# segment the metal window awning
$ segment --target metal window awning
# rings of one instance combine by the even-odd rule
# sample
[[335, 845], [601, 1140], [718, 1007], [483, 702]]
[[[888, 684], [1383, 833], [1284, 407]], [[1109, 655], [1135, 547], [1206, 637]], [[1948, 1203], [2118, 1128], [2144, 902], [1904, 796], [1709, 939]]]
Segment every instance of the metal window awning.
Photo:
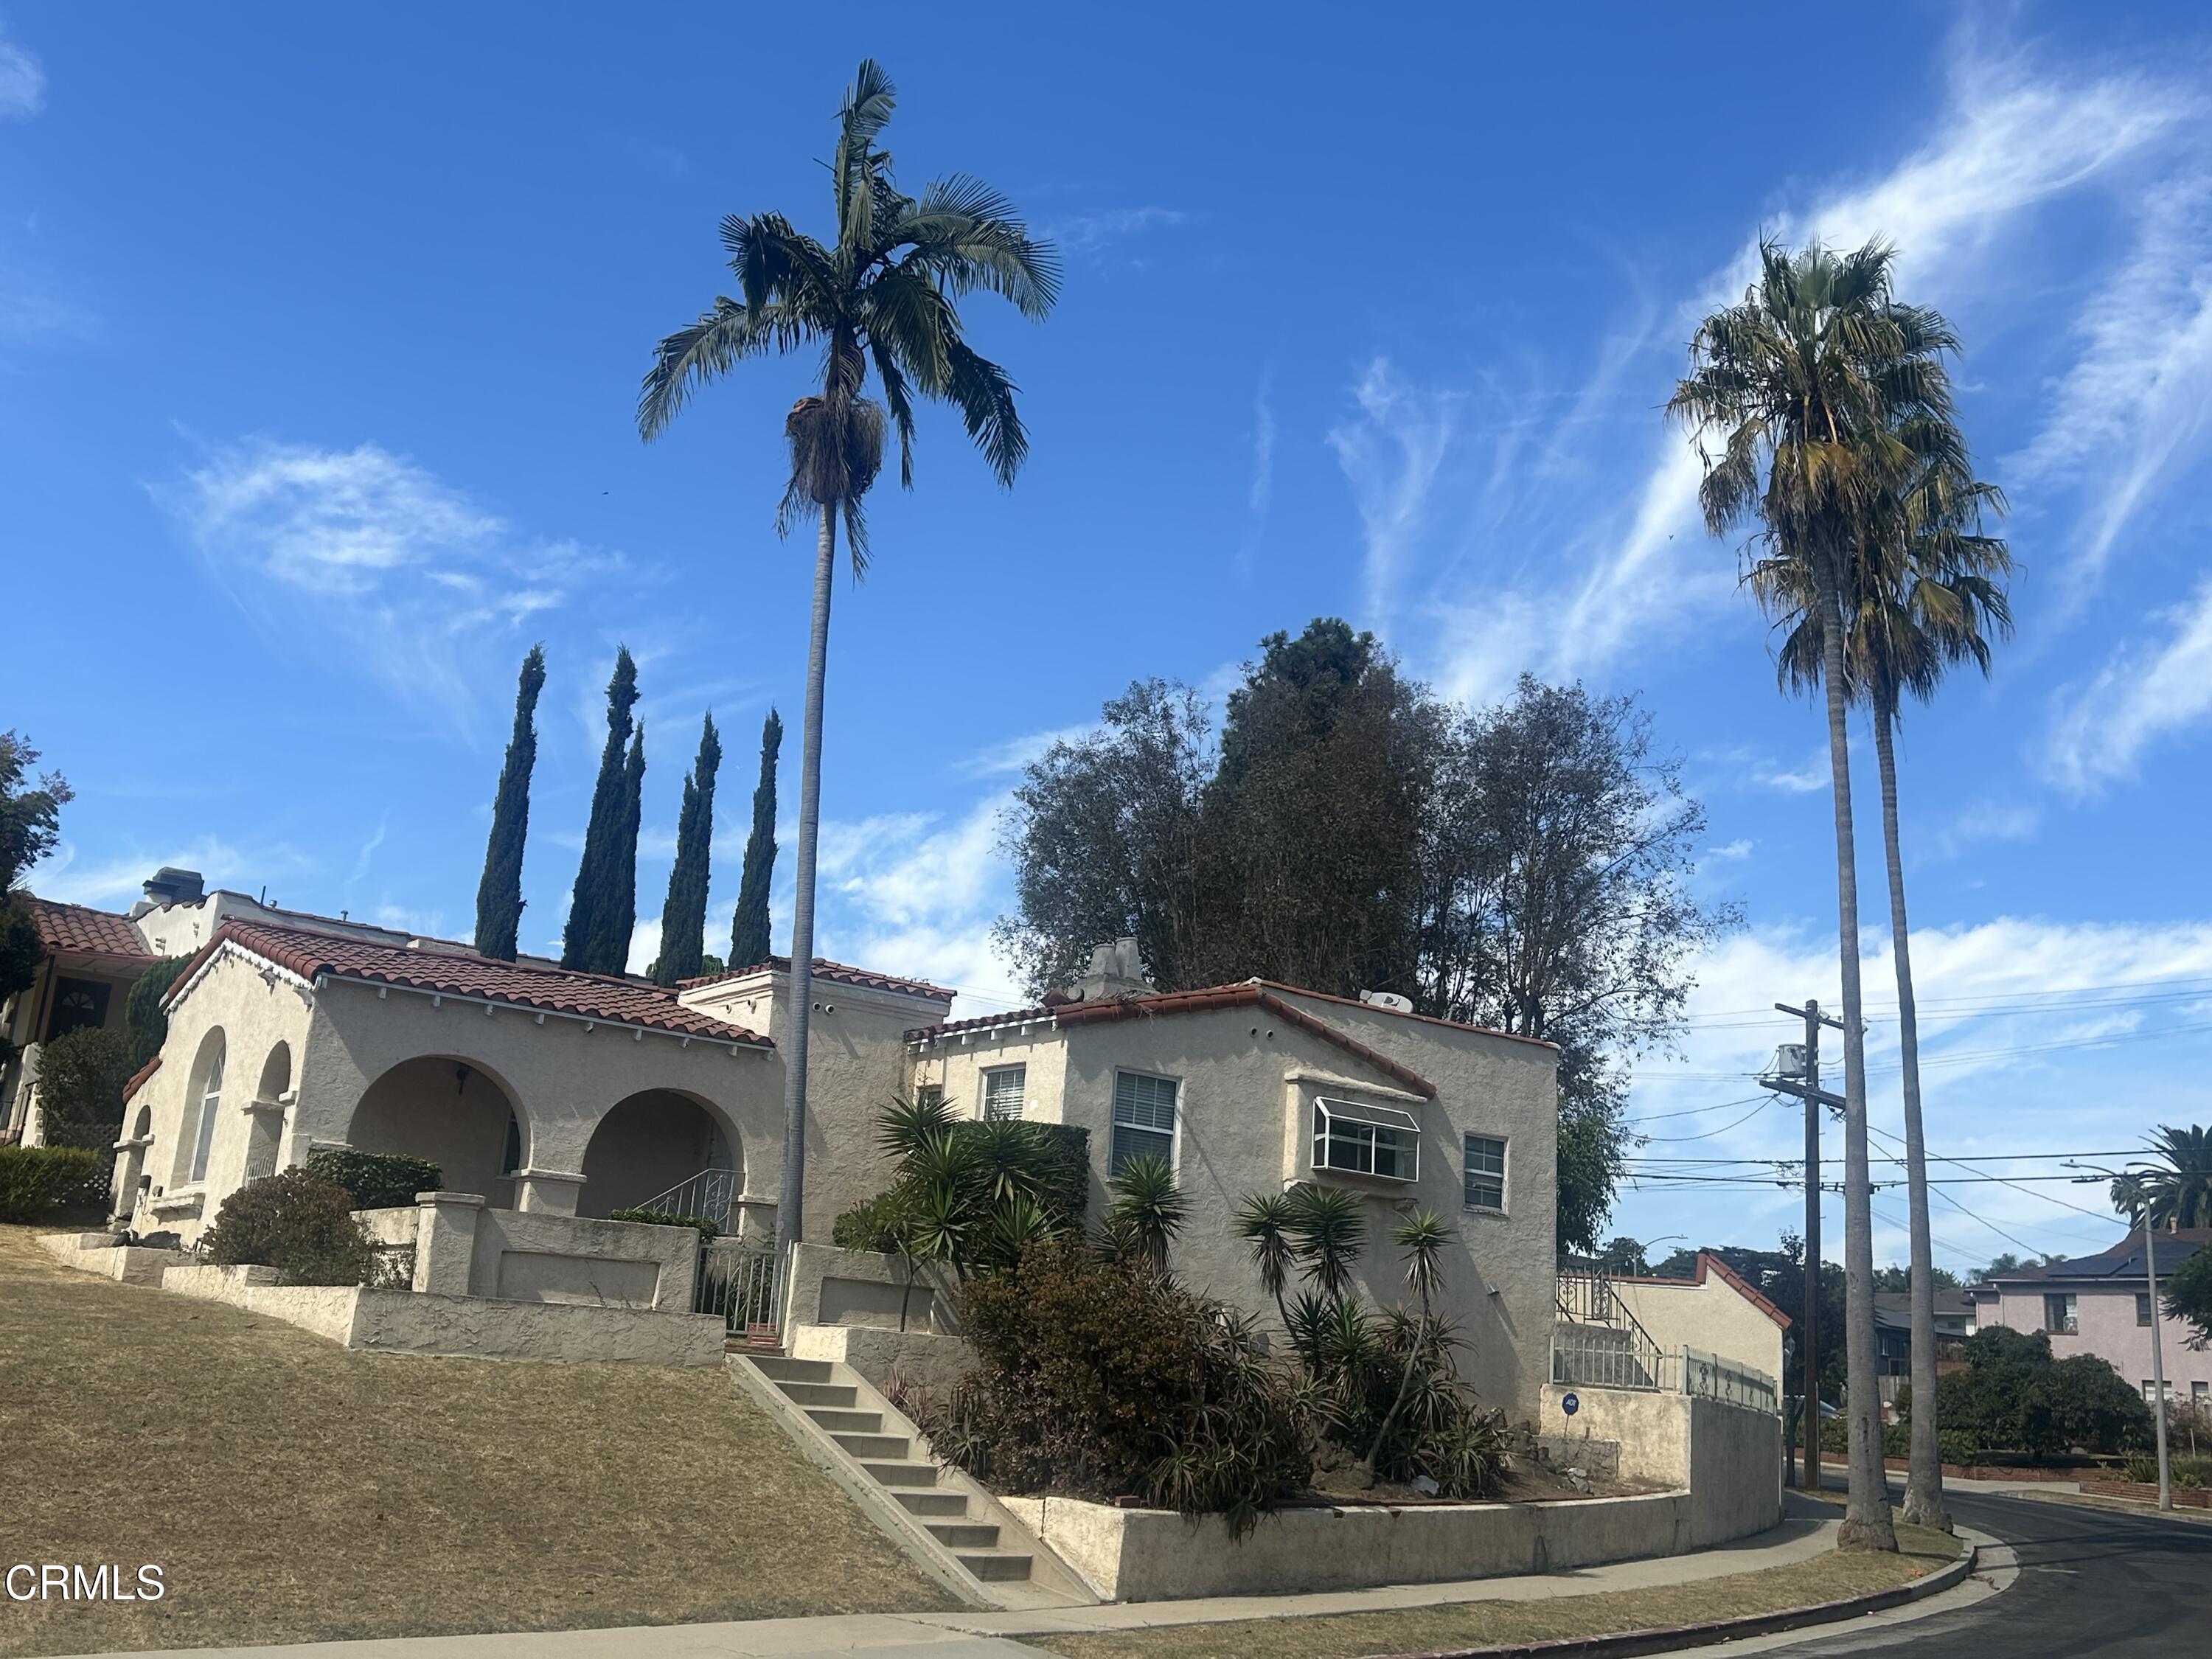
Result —
[[1328, 1117], [1346, 1119], [1375, 1127], [1398, 1130], [1419, 1135], [1419, 1121], [1411, 1113], [1398, 1108], [1333, 1097], [1317, 1097], [1314, 1104]]

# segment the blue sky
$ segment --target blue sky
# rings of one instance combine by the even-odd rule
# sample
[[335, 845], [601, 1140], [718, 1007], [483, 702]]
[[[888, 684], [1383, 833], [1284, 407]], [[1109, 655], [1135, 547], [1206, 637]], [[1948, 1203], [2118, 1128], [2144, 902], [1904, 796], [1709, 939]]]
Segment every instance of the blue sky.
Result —
[[[774, 538], [780, 422], [809, 363], [762, 364], [708, 394], [651, 448], [631, 423], [648, 349], [721, 287], [719, 217], [774, 207], [819, 228], [830, 114], [859, 56], [883, 58], [901, 86], [890, 143], [908, 182], [963, 168], [1003, 186], [1067, 253], [1065, 300], [1043, 326], [973, 301], [971, 332], [1020, 382], [1035, 450], [1014, 491], [998, 490], [949, 417], [927, 422], [915, 493], [877, 492], [874, 571], [836, 596], [824, 792], [825, 951], [961, 986], [972, 1012], [1014, 996], [987, 936], [1006, 895], [994, 823], [1019, 762], [1141, 673], [1223, 687], [1265, 631], [1343, 613], [1457, 697], [1492, 697], [1522, 669], [1644, 695], [1712, 816], [1699, 881], [1750, 924], [1706, 960], [1681, 1054], [1641, 1066], [1633, 1101], [1653, 1157], [1791, 1157], [1798, 1133], [1745, 1079], [1788, 1030], [1766, 1004], [1835, 993], [1832, 845], [1818, 714], [1776, 696], [1764, 629], [1694, 514], [1695, 457], [1658, 416], [1696, 315], [1740, 291], [1756, 236], [1895, 239], [1905, 294], [1948, 312], [1967, 341], [1961, 408], [1983, 471], [2010, 494], [2021, 632], [1987, 684], [1962, 682], [1905, 729], [1904, 786], [1934, 1150], [1959, 1158], [2130, 1147], [2148, 1123], [2212, 1118], [2212, 915], [2203, 872], [2212, 683], [2207, 412], [2212, 399], [2212, 32], [2192, 9], [1875, 9], [1843, 33], [1760, 9], [1581, 17], [1450, 9], [1121, 8], [1109, 24], [1024, 9], [744, 19], [718, 8], [143, 9], [10, 2], [0, 14], [0, 537], [9, 616], [0, 721], [27, 731], [80, 792], [39, 891], [117, 906], [162, 861], [293, 904], [465, 936], [519, 657], [547, 645], [525, 941], [550, 948], [566, 913], [617, 642], [639, 656], [648, 756], [640, 909], [659, 909], [684, 772], [710, 707], [727, 744], [711, 936], [728, 925], [759, 720], [772, 702], [796, 722], [808, 550]], [[2077, 1254], [2112, 1237], [2094, 1189], [1977, 1182], [1938, 1202], [1938, 1259], [1961, 1266], [2021, 1245]], [[1799, 1202], [1777, 1189], [1666, 1186], [1625, 1199], [1624, 1230], [1765, 1243]], [[1898, 1126], [1886, 933], [1867, 931], [1876, 1127]], [[1901, 1193], [1877, 1196], [1883, 1255], [1900, 1255]], [[1870, 923], [1882, 915], [1878, 842], [1862, 860]]]

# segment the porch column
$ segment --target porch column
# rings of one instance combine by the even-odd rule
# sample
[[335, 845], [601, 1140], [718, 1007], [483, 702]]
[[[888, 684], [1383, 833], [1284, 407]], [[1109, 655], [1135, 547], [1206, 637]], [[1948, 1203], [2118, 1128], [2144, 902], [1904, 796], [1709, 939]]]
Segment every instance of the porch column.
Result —
[[527, 1212], [575, 1216], [584, 1176], [579, 1173], [532, 1167], [522, 1169], [515, 1173], [518, 1210]]
[[468, 1293], [477, 1231], [477, 1218], [485, 1202], [482, 1195], [441, 1190], [418, 1194], [416, 1200], [419, 1211], [412, 1289], [416, 1291], [461, 1297]]

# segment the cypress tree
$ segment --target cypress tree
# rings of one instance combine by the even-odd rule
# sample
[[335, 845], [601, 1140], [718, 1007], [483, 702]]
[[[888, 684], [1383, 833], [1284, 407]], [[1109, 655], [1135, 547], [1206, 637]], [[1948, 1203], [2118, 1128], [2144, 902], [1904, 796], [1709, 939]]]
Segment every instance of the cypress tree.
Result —
[[732, 949], [728, 966], [734, 969], [760, 963], [770, 956], [769, 889], [775, 860], [776, 769], [783, 729], [779, 714], [773, 708], [763, 723], [759, 779], [753, 798], [752, 823], [744, 856], [739, 896], [734, 918]]
[[625, 753], [632, 736], [631, 711], [637, 699], [635, 665], [625, 646], [618, 649], [617, 664], [608, 688], [608, 734], [595, 787], [592, 809], [564, 938], [562, 965], [566, 968], [620, 973], [629, 945], [627, 927], [611, 968], [604, 967], [602, 946], [617, 865], [617, 851], [627, 823], [634, 870], [635, 820], [629, 817], [625, 775]]
[[663, 912], [660, 950], [649, 974], [657, 984], [672, 986], [702, 971], [704, 925], [708, 891], [714, 795], [721, 753], [719, 736], [709, 713], [704, 719], [698, 755], [684, 784], [675, 859]]
[[475, 947], [480, 955], [511, 961], [516, 957], [519, 926], [525, 903], [521, 895], [521, 877], [529, 810], [529, 794], [537, 746], [533, 714], [546, 675], [542, 646], [533, 646], [525, 659], [520, 672], [513, 732], [498, 783], [484, 868], [477, 896]]
[[623, 817], [620, 830], [613, 848], [608, 881], [595, 934], [594, 971], [618, 975], [626, 973], [636, 915], [635, 890], [636, 847], [641, 823], [641, 784], [645, 766], [643, 728], [641, 723], [634, 734], [625, 763], [623, 781]]

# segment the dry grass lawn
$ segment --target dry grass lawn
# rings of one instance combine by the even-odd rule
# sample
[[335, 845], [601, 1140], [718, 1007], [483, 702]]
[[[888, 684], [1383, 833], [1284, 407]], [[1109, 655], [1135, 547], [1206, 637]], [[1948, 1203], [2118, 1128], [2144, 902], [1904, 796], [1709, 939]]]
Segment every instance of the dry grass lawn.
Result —
[[0, 1656], [943, 1608], [957, 1604], [908, 1563], [720, 1370], [428, 1358], [352, 1352], [268, 1318], [64, 1269], [36, 1248], [30, 1229], [0, 1225], [0, 1569], [16, 1562], [162, 1566], [167, 1595], [137, 1605], [0, 1601]]
[[1359, 1659], [1363, 1656], [1430, 1653], [1634, 1632], [1784, 1610], [1860, 1595], [1909, 1583], [1954, 1558], [1961, 1547], [1954, 1537], [1899, 1524], [1900, 1556], [1833, 1553], [1797, 1564], [1673, 1587], [1569, 1595], [1539, 1601], [1478, 1602], [1382, 1613], [1175, 1626], [1111, 1635], [1033, 1637], [1026, 1639], [1071, 1659], [1243, 1659], [1262, 1652], [1271, 1659]]

